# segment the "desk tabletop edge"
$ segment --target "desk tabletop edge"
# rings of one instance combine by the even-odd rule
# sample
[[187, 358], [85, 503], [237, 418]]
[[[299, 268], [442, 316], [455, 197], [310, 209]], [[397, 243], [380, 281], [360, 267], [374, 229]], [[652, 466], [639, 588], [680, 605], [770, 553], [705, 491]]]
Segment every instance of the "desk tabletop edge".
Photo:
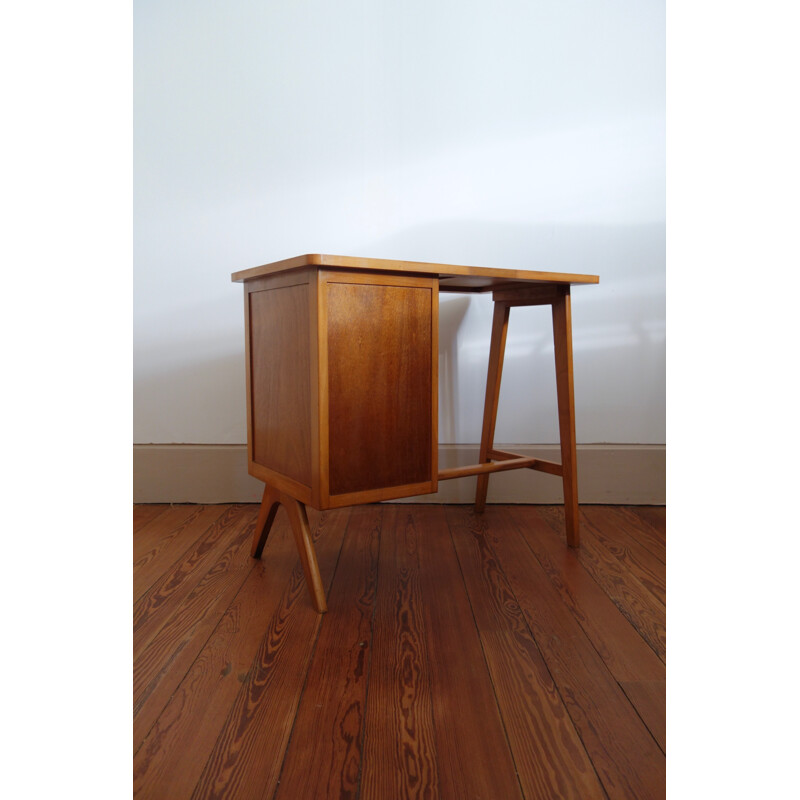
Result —
[[399, 272], [429, 275], [436, 275], [440, 278], [480, 277], [536, 283], [585, 284], [599, 284], [599, 276], [595, 275], [471, 266], [397, 260], [315, 254], [305, 254], [290, 258], [235, 272], [231, 276], [232, 282], [242, 282], [264, 276], [309, 266], [340, 268], [368, 271]]

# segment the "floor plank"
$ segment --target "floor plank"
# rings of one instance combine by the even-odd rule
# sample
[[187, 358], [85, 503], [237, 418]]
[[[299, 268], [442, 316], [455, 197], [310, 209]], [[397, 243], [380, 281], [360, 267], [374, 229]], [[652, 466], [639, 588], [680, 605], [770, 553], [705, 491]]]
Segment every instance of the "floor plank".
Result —
[[299, 580], [300, 567], [292, 533], [285, 513], [279, 511], [260, 560], [250, 560], [252, 566], [245, 581], [175, 692], [169, 699], [134, 758], [134, 796], [144, 798], [186, 798], [190, 797], [234, 701], [250, 670], [268, 624], [289, 584]]
[[620, 685], [661, 748], [662, 752], [666, 752], [666, 679], [649, 681], [644, 680], [636, 681], [621, 681]]
[[660, 798], [664, 796], [665, 766], [664, 755], [576, 620], [566, 607], [536, 558], [525, 543], [508, 511], [501, 507], [488, 507], [485, 513], [487, 528], [485, 536], [506, 575], [562, 697], [609, 798]]
[[170, 504], [152, 504], [138, 505], [133, 505], [133, 530], [134, 534], [140, 531], [146, 525], [170, 507]]
[[430, 666], [437, 762], [442, 798], [520, 798], [522, 793], [488, 669], [475, 625], [443, 507], [431, 505], [418, 507], [402, 514], [402, 525], [408, 545], [418, 550], [420, 583]]
[[[617, 682], [639, 682], [656, 683], [665, 681], [665, 665], [658, 657], [584, 567], [574, 549], [566, 547], [546, 522], [536, 513], [526, 508], [514, 506], [508, 512], [566, 606], [571, 612]], [[660, 703], [652, 701], [652, 693], [626, 693], [640, 716], [663, 749], [663, 736], [658, 736], [665, 726], [665, 706], [663, 696]]]
[[[273, 797], [283, 759], [322, 617], [313, 608], [302, 570], [298, 567], [294, 571], [275, 612], [270, 619], [255, 657], [244, 679], [192, 794], [192, 799], [211, 798]], [[350, 512], [349, 508], [323, 514], [317, 529], [328, 528], [316, 543], [322, 585], [327, 593], [340, 551]], [[272, 758], [264, 758], [264, 753], [274, 754]]]
[[244, 800], [444, 798], [520, 799], [551, 798], [661, 798], [665, 790], [665, 509], [630, 507], [581, 507], [582, 548], [566, 548], [561, 506], [490, 506], [479, 516], [468, 506], [382, 504], [308, 515], [328, 597], [328, 614], [314, 613], [285, 511], [280, 510], [260, 561], [248, 556], [258, 506], [136, 506], [134, 513], [134, 554], [142, 592], [134, 606], [134, 796], [138, 799], [234, 798]]
[[415, 527], [406, 525], [404, 510], [393, 504], [384, 511], [373, 645], [366, 713], [364, 753], [360, 797], [364, 800], [383, 800], [387, 798], [439, 798], [440, 794], [434, 730], [430, 659], [428, 652], [420, 580], [420, 570]]
[[144, 633], [151, 632], [148, 639], [142, 638], [136, 651], [133, 678], [134, 700], [134, 747], [138, 748], [175, 690], [182, 680], [253, 568], [253, 563], [249, 553], [249, 545], [255, 523], [255, 514], [251, 510], [247, 516], [237, 520], [228, 531], [227, 546], [213, 565], [169, 615], [156, 617], [152, 630], [146, 627]]
[[598, 520], [598, 526], [612, 536], [618, 532], [623, 534], [620, 543], [633, 540], [645, 548], [660, 561], [662, 565], [666, 563], [666, 544], [664, 535], [655, 527], [645, 521], [631, 507], [605, 506], [588, 506], [583, 509], [588, 512], [604, 512], [606, 522]]
[[662, 542], [666, 540], [666, 506], [633, 506], [631, 507], [620, 507], [628, 513], [634, 515], [649, 525], [655, 531], [660, 535]]
[[[666, 657], [666, 617], [664, 604], [628, 569], [628, 565], [623, 563], [594, 536], [594, 528], [581, 516], [581, 547], [574, 550], [579, 560], [659, 657], [663, 662]], [[538, 512], [559, 536], [563, 538], [564, 522], [563, 509], [550, 506], [540, 506]]]
[[575, 798], [581, 800], [606, 797], [603, 789], [526, 622], [517, 600], [484, 537], [485, 523], [481, 516], [461, 507], [451, 507], [446, 513], [478, 629], [514, 757], [525, 798]]
[[182, 505], [167, 509], [142, 529], [134, 540], [133, 596], [135, 601], [139, 599], [189, 547], [207, 531], [217, 518], [225, 512], [225, 506]]
[[582, 511], [582, 518], [594, 537], [621, 562], [626, 565], [628, 571], [638, 579], [663, 605], [666, 601], [665, 566], [665, 558], [657, 556], [640, 541], [640, 532], [634, 530], [612, 509], [605, 507], [589, 507]]
[[[134, 605], [133, 628], [134, 659], [138, 658], [142, 651], [153, 636], [181, 605], [205, 574], [208, 564], [214, 564], [230, 545], [233, 538], [255, 520], [255, 510], [251, 504], [229, 506], [212, 525], [205, 536], [201, 537], [189, 551], [156, 581]], [[220, 569], [216, 566], [212, 571]]]
[[383, 506], [363, 506], [352, 509], [328, 600], [328, 612], [323, 616], [320, 632], [292, 730], [275, 797], [284, 800], [303, 798], [347, 800], [357, 797], [361, 769], [366, 697], [372, 651], [372, 633], [383, 510]]

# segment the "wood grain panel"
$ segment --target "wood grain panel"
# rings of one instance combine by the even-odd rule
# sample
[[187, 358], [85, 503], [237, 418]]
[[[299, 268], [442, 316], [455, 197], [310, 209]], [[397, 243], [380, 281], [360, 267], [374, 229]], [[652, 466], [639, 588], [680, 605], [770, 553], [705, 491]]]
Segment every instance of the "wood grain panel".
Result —
[[311, 486], [311, 402], [309, 288], [307, 283], [252, 292], [249, 294], [251, 415], [253, 459], [255, 463], [268, 468], [306, 486]]
[[406, 286], [331, 283], [327, 285], [329, 413], [329, 493], [335, 495], [432, 481], [432, 288]]

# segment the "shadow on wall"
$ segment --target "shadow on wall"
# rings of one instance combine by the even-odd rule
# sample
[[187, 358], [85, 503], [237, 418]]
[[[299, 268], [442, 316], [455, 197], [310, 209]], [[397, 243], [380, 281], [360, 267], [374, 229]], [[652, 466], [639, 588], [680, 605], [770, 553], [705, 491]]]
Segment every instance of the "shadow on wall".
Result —
[[438, 348], [439, 362], [438, 366], [439, 378], [439, 417], [438, 430], [439, 440], [443, 442], [454, 442], [459, 418], [459, 407], [456, 401], [456, 394], [458, 390], [458, 362], [457, 341], [458, 333], [470, 304], [469, 296], [440, 294], [439, 311], [439, 344]]
[[[579, 443], [664, 443], [665, 437], [665, 226], [662, 221], [625, 225], [529, 225], [466, 220], [449, 220], [409, 229], [375, 241], [359, 255], [518, 269], [600, 274], [600, 285], [574, 287], [572, 295], [577, 431]], [[558, 441], [557, 413], [551, 315], [548, 307], [514, 308], [510, 318], [496, 439], [508, 443], [554, 443]], [[440, 324], [440, 353], [449, 362], [440, 366], [440, 395], [448, 401], [440, 407], [440, 442], [473, 443], [480, 439], [492, 312], [491, 298], [484, 296], [442, 295], [440, 316], [450, 313], [458, 317], [458, 324]], [[444, 311], [447, 303], [460, 303], [449, 312]]]
[[[573, 324], [578, 442], [660, 443], [664, 442], [665, 240], [663, 223], [620, 226], [519, 225], [455, 219], [405, 230], [370, 243], [354, 242], [347, 255], [556, 271], [600, 274], [600, 286], [578, 287], [573, 292]], [[228, 291], [230, 270], [288, 257], [310, 249], [299, 247], [297, 253], [271, 253], [266, 245], [251, 265], [219, 263], [220, 301], [189, 306], [177, 300], [168, 313], [138, 319], [134, 359], [134, 429], [136, 442], [242, 444], [246, 438], [244, 339], [241, 300], [232, 303]], [[493, 304], [484, 297], [440, 296], [440, 442], [479, 442]], [[510, 325], [496, 439], [500, 441], [545, 443], [558, 441], [550, 314], [534, 309], [515, 309]]]

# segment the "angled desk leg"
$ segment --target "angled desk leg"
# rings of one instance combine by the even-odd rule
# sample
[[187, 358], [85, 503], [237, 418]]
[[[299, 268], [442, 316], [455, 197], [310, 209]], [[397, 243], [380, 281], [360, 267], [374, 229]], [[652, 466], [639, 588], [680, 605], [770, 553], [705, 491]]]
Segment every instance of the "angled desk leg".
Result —
[[299, 554], [305, 578], [315, 610], [319, 613], [327, 612], [326, 600], [309, 526], [305, 505], [297, 500], [266, 485], [263, 495], [252, 543], [251, 554], [253, 558], [260, 559], [279, 506], [283, 505], [288, 515]]
[[[479, 459], [480, 464], [489, 462], [488, 452], [492, 449], [496, 422], [510, 307], [503, 302], [495, 301], [491, 340], [483, 423]], [[475, 508], [476, 512], [483, 512], [487, 495], [489, 474], [478, 475]]]
[[[552, 311], [560, 440], [562, 462], [558, 473], [563, 477], [566, 534], [568, 544], [573, 547], [579, 547], [576, 443], [573, 380], [570, 290], [568, 285], [534, 287], [522, 290], [494, 291], [494, 312], [479, 464], [489, 463], [493, 445], [510, 306], [551, 305]], [[478, 513], [484, 511], [488, 486], [489, 472], [478, 475], [475, 508]]]
[[552, 305], [559, 424], [567, 543], [573, 547], [579, 547], [577, 476], [577, 463], [574, 398], [571, 317], [571, 309], [569, 285], [561, 289], [559, 296]]

